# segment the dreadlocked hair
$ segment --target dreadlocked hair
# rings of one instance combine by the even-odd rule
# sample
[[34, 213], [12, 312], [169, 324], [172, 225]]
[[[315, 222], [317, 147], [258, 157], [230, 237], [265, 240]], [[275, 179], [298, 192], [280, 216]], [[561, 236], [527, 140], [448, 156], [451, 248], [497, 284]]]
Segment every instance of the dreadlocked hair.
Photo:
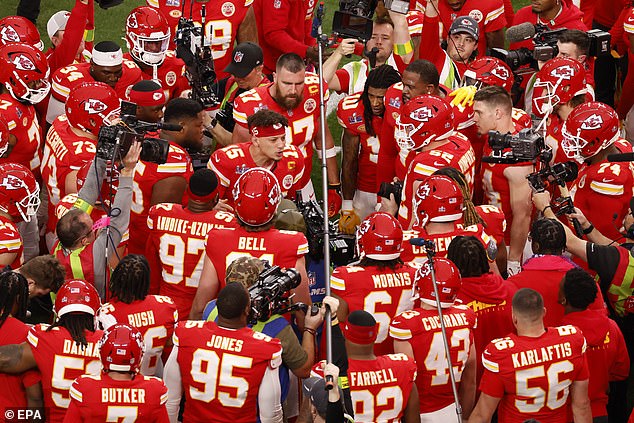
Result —
[[124, 303], [129, 304], [136, 300], [141, 300], [145, 299], [148, 293], [150, 285], [150, 272], [149, 265], [146, 259], [143, 255], [129, 254], [122, 259], [112, 273], [110, 280], [109, 288], [113, 295], [120, 301]]
[[489, 272], [489, 265], [486, 252], [480, 240], [473, 236], [457, 236], [450, 243], [448, 249], [447, 258], [453, 262], [459, 270], [462, 277], [477, 277]]
[[401, 75], [390, 65], [385, 64], [375, 68], [371, 71], [369, 73], [364, 86], [364, 90], [360, 98], [364, 107], [364, 111], [363, 115], [366, 133], [371, 136], [375, 136], [376, 134], [372, 124], [373, 114], [368, 92], [369, 88], [387, 89], [394, 84], [401, 81]]
[[7, 271], [0, 274], [0, 328], [12, 312], [15, 305], [17, 305], [17, 312], [12, 316], [19, 320], [24, 320], [26, 316], [28, 297], [28, 283], [25, 277], [18, 273], [11, 271]]
[[442, 175], [447, 176], [456, 182], [462, 192], [464, 203], [463, 219], [465, 227], [478, 224], [482, 224], [486, 229], [486, 224], [477, 212], [474, 204], [472, 200], [472, 194], [468, 184], [463, 173], [452, 167], [444, 167], [434, 172], [434, 175]]
[[364, 267], [375, 266], [381, 269], [389, 268], [390, 269], [395, 270], [399, 265], [404, 264], [400, 257], [395, 259], [389, 260], [377, 260], [369, 258], [364, 256], [359, 263], [359, 266]]
[[91, 314], [83, 312], [72, 312], [63, 315], [54, 323], [48, 327], [47, 332], [56, 327], [63, 327], [68, 331], [76, 345], [85, 347], [89, 344], [86, 339], [85, 331], [95, 332], [95, 317]]

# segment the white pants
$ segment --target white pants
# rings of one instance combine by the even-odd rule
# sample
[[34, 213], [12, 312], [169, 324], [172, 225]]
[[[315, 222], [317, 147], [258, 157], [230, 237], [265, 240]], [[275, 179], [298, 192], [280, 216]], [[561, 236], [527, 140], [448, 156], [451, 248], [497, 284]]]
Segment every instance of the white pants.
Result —
[[457, 413], [455, 403], [453, 403], [439, 410], [433, 412], [425, 413], [420, 413], [420, 419], [421, 423], [448, 423], [459, 422]]
[[355, 213], [359, 216], [360, 220], [364, 220], [368, 215], [376, 211], [378, 205], [377, 200], [377, 194], [375, 193], [358, 190], [356, 190], [353, 199], [353, 206]]

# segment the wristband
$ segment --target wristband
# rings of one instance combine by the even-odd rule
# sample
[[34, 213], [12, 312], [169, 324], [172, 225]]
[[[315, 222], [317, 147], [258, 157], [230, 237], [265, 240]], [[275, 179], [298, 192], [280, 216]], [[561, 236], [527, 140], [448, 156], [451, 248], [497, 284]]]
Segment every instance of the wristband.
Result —
[[583, 229], [583, 234], [587, 235], [591, 233], [595, 228], [593, 224], [591, 222], [589, 228]]
[[411, 40], [406, 43], [402, 44], [394, 44], [393, 49], [394, 54], [398, 55], [399, 56], [403, 56], [413, 52], [414, 48], [413, 46], [413, 42]]
[[342, 203], [342, 210], [345, 211], [351, 211], [354, 209], [353, 204], [353, 200], [343, 200]]
[[[337, 153], [337, 148], [335, 147], [333, 147], [326, 150], [326, 156], [327, 160], [329, 158], [336, 157]], [[319, 159], [322, 159], [322, 154], [321, 150], [316, 149], [317, 154]]]
[[313, 329], [311, 328], [307, 328], [307, 327], [303, 329], [303, 332], [307, 332], [313, 335], [314, 336], [316, 335], [316, 331]]
[[93, 211], [93, 206], [87, 202], [80, 198], [77, 198], [73, 206], [75, 208], [76, 208], [80, 209], [89, 214]]
[[547, 206], [543, 208], [542, 213], [543, 215], [547, 209], [550, 208], [552, 211], [552, 209], [551, 205], [547, 205]]

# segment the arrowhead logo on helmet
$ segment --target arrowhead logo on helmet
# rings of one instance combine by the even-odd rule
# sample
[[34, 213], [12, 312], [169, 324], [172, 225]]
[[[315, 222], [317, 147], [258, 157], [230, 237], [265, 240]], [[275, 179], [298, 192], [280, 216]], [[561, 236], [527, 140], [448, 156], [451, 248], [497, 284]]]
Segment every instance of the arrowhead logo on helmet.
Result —
[[491, 72], [493, 75], [498, 77], [502, 79], [507, 79], [511, 76], [510, 75], [507, 69], [501, 66], [496, 66]]
[[17, 70], [28, 70], [26, 71], [36, 70], [36, 66], [30, 58], [23, 54], [16, 54], [11, 60], [11, 62], [15, 65]]
[[20, 180], [20, 179], [13, 175], [9, 174], [10, 175], [6, 175], [0, 184], [1, 187], [5, 187], [8, 190], [14, 190], [19, 189], [26, 185]]
[[107, 108], [106, 104], [96, 99], [89, 99], [84, 102], [84, 110], [90, 114], [97, 114], [102, 112], [106, 110]]
[[595, 129], [599, 129], [603, 124], [603, 120], [600, 115], [596, 114], [592, 114], [592, 115], [585, 119], [585, 120], [581, 125], [581, 129], [591, 130]]
[[11, 26], [5, 26], [7, 27], [3, 27], [0, 31], [0, 35], [1, 39], [7, 42], [20, 42], [20, 37], [17, 31]]
[[423, 107], [413, 110], [410, 114], [410, 118], [417, 121], [422, 122], [426, 122], [430, 120], [432, 118], [433, 114], [432, 110], [428, 107], [427, 106], [423, 106]]
[[136, 18], [136, 13], [131, 13], [128, 17], [126, 25], [130, 28], [136, 28], [138, 27], [137, 16]]
[[551, 71], [551, 76], [557, 77], [561, 79], [567, 80], [571, 79], [575, 71], [574, 70], [571, 66], [567, 65], [557, 67]]

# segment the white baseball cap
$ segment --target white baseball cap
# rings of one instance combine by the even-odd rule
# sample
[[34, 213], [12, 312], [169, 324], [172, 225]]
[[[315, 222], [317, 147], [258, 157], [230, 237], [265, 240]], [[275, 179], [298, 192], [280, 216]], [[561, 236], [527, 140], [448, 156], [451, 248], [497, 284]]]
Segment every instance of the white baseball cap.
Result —
[[70, 12], [62, 10], [57, 12], [51, 16], [47, 23], [47, 32], [50, 39], [55, 35], [57, 31], [61, 30], [65, 30], [66, 25], [70, 16]]

